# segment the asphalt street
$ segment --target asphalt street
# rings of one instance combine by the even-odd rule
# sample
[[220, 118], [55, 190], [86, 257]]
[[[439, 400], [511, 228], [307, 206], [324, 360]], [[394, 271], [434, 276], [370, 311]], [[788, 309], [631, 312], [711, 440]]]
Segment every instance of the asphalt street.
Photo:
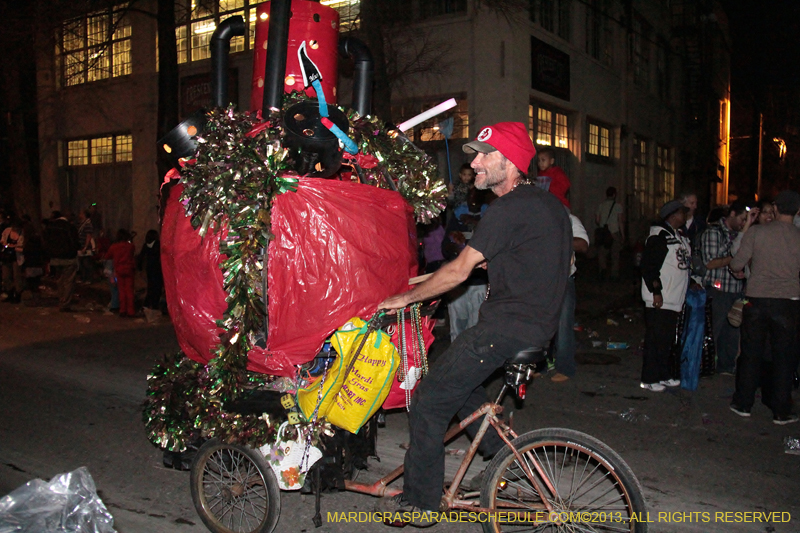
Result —
[[[607, 322], [603, 306], [584, 306], [579, 318], [587, 329], [579, 334], [582, 343], [577, 377], [556, 385], [546, 377], [533, 382], [524, 403], [506, 402], [517, 432], [546, 427], [566, 427], [590, 433], [615, 449], [633, 469], [643, 486], [651, 518], [650, 532], [800, 532], [800, 456], [784, 453], [784, 437], [800, 437], [800, 425], [773, 426], [769, 411], [757, 402], [751, 419], [741, 419], [727, 409], [734, 379], [722, 376], [702, 381], [698, 391], [673, 390], [656, 395], [638, 388], [640, 361], [635, 349], [613, 352], [592, 348], [586, 333], [592, 325], [604, 337], [636, 343], [643, 331], [636, 310], [614, 315], [626, 321], [615, 330]], [[194, 510], [190, 495], [188, 473], [163, 468], [160, 451], [147, 441], [140, 416], [147, 374], [158, 355], [178, 349], [170, 324], [156, 326], [95, 311], [60, 313], [55, 309], [0, 303], [0, 496], [34, 478], [46, 479], [85, 465], [90, 471], [120, 533], [207, 531]], [[371, 511], [375, 498], [349, 493], [323, 495], [323, 526], [317, 529], [311, 522], [314, 498], [283, 492], [281, 520], [276, 531], [363, 532], [385, 530], [383, 524], [333, 521], [333, 513]], [[360, 480], [374, 479], [400, 462], [407, 437], [404, 413], [394, 413], [379, 437], [380, 462], [374, 462]], [[775, 511], [789, 523], [753, 523], [754, 516], [734, 513]], [[432, 531], [481, 531], [477, 525], [441, 524]], [[463, 438], [447, 447], [454, 451], [467, 445]], [[479, 458], [472, 472], [485, 466]]]

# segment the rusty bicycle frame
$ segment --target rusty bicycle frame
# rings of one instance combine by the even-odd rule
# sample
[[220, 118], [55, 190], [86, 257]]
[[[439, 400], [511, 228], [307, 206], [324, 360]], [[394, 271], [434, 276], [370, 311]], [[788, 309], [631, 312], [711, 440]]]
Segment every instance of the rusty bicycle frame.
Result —
[[[505, 385], [496, 402], [488, 402], [447, 432], [444, 439], [445, 444], [463, 431], [476, 420], [483, 417], [481, 425], [450, 484], [441, 500], [440, 511], [459, 510], [488, 513], [498, 512], [498, 509], [481, 508], [477, 497], [480, 492], [468, 492], [461, 495], [458, 490], [483, 438], [490, 426], [494, 428], [507, 447], [510, 448], [536, 492], [542, 496], [541, 510], [535, 514], [549, 515], [554, 509], [533, 472], [530, 465], [532, 464], [551, 496], [556, 496], [555, 487], [539, 463], [528, 451], [525, 456], [528, 460], [523, 460], [523, 455], [515, 448], [511, 441], [519, 436], [497, 416], [502, 413], [503, 408], [499, 403], [506, 390]], [[401, 465], [371, 485], [345, 479], [345, 490], [381, 497], [391, 497], [403, 492], [398, 488], [390, 488], [389, 485], [403, 474], [405, 466]], [[531, 521], [529, 525], [536, 525], [540, 520]], [[529, 510], [525, 509], [525, 513], [530, 521]]]

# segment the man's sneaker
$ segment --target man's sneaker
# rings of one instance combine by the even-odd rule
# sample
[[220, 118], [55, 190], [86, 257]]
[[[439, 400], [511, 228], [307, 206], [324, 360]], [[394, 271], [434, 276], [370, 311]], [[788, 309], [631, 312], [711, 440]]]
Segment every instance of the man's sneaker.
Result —
[[663, 392], [666, 388], [664, 384], [658, 383], [644, 383], [640, 383], [640, 387], [646, 390], [653, 392]]
[[794, 414], [787, 415], [774, 415], [773, 419], [773, 423], [777, 425], [784, 425], [797, 422], [798, 420], [798, 415]]
[[670, 379], [668, 380], [658, 382], [666, 387], [676, 387], [680, 386], [681, 381], [678, 379]]
[[734, 404], [730, 404], [730, 410], [736, 414], [742, 417], [750, 417], [751, 415], [750, 411], [751, 410], [742, 408]]
[[375, 507], [375, 511], [382, 514], [384, 524], [393, 527], [403, 527], [410, 525], [420, 528], [426, 528], [438, 524], [438, 513], [430, 510], [423, 510], [410, 504], [404, 498], [402, 493], [392, 497], [385, 497], [380, 499]]

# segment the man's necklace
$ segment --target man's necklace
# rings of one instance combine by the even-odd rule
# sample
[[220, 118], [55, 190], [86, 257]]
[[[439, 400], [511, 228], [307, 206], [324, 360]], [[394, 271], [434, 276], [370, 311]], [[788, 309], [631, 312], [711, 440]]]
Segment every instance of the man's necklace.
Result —
[[527, 185], [531, 184], [530, 180], [528, 180], [518, 179], [509, 192], [514, 191], [520, 184]]

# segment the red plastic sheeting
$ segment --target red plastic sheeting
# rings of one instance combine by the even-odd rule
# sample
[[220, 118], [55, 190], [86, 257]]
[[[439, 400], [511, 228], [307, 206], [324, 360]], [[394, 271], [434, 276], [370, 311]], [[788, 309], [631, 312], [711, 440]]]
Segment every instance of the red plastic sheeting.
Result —
[[[270, 243], [268, 268], [269, 322], [268, 350], [256, 348], [249, 353], [248, 368], [253, 371], [281, 376], [294, 376], [296, 365], [308, 362], [317, 354], [326, 338], [353, 316], [369, 317], [384, 298], [408, 288], [407, 281], [417, 273], [415, 226], [412, 209], [398, 193], [363, 184], [301, 177], [297, 191], [276, 196], [272, 210], [272, 229], [275, 239]], [[180, 187], [175, 187], [170, 193], [162, 229], [162, 264], [168, 304], [181, 348], [193, 361], [208, 362], [221, 330], [215, 324], [226, 308], [219, 264], [219, 234], [209, 234], [203, 242], [190, 224], [179, 201]]]

